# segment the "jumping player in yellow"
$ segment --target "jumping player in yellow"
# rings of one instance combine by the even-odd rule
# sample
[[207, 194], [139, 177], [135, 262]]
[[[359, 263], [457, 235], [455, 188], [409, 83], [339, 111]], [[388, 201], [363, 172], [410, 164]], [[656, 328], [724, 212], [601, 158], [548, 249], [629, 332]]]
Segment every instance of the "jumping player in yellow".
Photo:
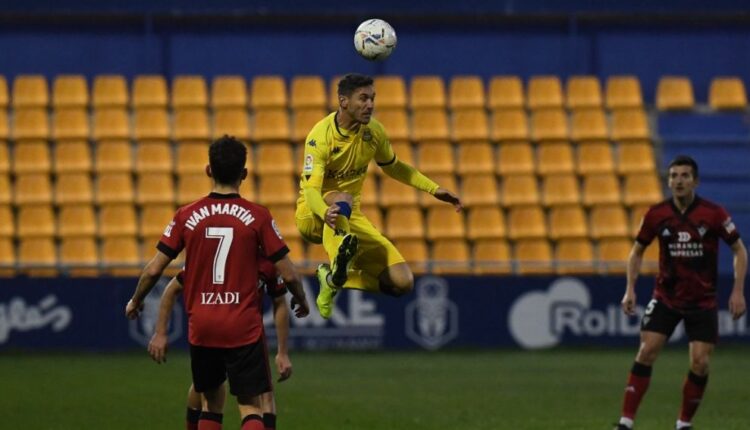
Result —
[[400, 161], [394, 153], [382, 124], [372, 117], [375, 95], [372, 77], [351, 73], [339, 81], [338, 88], [339, 109], [316, 124], [308, 135], [305, 145], [303, 167], [296, 213], [296, 224], [303, 238], [309, 242], [324, 245], [332, 264], [319, 264], [316, 274], [321, 286], [316, 303], [323, 318], [330, 318], [333, 308], [333, 298], [343, 287], [398, 296], [408, 293], [413, 287], [413, 275], [403, 257], [391, 242], [378, 231], [360, 211], [360, 194], [369, 164], [374, 159], [387, 175], [401, 182], [434, 195], [437, 199], [454, 205], [457, 212], [463, 208], [458, 196], [436, 184], [413, 167]]

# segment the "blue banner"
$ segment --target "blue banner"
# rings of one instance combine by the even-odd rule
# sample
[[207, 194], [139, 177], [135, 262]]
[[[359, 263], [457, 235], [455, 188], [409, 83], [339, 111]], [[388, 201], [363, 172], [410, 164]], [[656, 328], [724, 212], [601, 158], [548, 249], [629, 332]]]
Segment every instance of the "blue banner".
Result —
[[[417, 278], [413, 293], [399, 299], [351, 290], [339, 295], [331, 320], [323, 320], [314, 309], [306, 319], [292, 318], [289, 344], [295, 350], [339, 349], [350, 350], [395, 349], [420, 349], [433, 350], [461, 347], [517, 347], [532, 349], [580, 345], [637, 345], [640, 318], [624, 316], [618, 306], [624, 290], [624, 279], [618, 277], [451, 277], [426, 276]], [[135, 279], [113, 278], [109, 279], [7, 279], [0, 291], [0, 349], [48, 350], [53, 349], [130, 349], [147, 345], [157, 316], [159, 299], [167, 279], [161, 281], [147, 299], [143, 315], [136, 322], [124, 318], [124, 307], [135, 286]], [[747, 315], [734, 322], [726, 308], [732, 278], [720, 278], [720, 334], [722, 341], [750, 343]], [[186, 317], [181, 304], [173, 310], [169, 337], [172, 347], [186, 347]], [[640, 316], [650, 298], [654, 279], [640, 278], [637, 288]], [[268, 305], [264, 317], [270, 344], [275, 342], [272, 311]], [[313, 307], [318, 285], [311, 277], [303, 281], [310, 303]], [[684, 331], [680, 325], [671, 340], [675, 342], [685, 341]]]

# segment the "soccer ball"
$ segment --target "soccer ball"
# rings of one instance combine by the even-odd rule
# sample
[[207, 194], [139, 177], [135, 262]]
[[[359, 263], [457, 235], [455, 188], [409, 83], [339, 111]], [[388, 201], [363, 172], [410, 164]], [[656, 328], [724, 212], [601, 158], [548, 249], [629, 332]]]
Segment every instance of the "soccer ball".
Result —
[[380, 61], [386, 59], [392, 53], [396, 46], [397, 38], [395, 31], [391, 25], [380, 19], [370, 19], [360, 24], [355, 33], [354, 38], [354, 43], [356, 51], [363, 57], [372, 61]]

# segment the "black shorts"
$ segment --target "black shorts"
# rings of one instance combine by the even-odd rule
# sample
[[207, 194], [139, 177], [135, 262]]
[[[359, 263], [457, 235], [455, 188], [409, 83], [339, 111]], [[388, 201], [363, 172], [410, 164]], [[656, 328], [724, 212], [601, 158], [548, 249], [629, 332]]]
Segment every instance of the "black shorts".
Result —
[[244, 346], [233, 348], [215, 348], [190, 345], [191, 364], [193, 383], [197, 392], [204, 392], [214, 389], [229, 379], [230, 393], [236, 396], [255, 396], [272, 390], [271, 377], [266, 346], [263, 337], [259, 341]]
[[687, 311], [676, 310], [654, 299], [649, 302], [643, 318], [641, 322], [641, 330], [660, 333], [670, 337], [680, 321], [684, 319], [685, 331], [689, 341], [698, 341], [716, 344], [718, 339], [718, 311], [716, 308], [712, 309], [699, 309]]

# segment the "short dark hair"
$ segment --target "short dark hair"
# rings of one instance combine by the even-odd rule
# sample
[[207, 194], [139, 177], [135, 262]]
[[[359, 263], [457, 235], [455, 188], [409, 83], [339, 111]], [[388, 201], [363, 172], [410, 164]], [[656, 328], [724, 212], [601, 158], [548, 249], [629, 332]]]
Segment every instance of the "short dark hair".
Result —
[[247, 153], [247, 149], [243, 143], [231, 136], [225, 135], [212, 143], [209, 148], [209, 163], [212, 171], [212, 175], [216, 182], [225, 185], [232, 185], [240, 181], [246, 163]]
[[686, 155], [678, 155], [670, 162], [668, 166], [668, 170], [675, 166], [684, 166], [686, 165], [691, 167], [693, 172], [693, 177], [698, 179], [699, 175], [699, 170], [697, 162], [691, 157]]
[[339, 82], [338, 85], [338, 95], [347, 97], [351, 96], [354, 91], [359, 88], [372, 85], [374, 81], [372, 77], [360, 74], [353, 73], [345, 75]]

